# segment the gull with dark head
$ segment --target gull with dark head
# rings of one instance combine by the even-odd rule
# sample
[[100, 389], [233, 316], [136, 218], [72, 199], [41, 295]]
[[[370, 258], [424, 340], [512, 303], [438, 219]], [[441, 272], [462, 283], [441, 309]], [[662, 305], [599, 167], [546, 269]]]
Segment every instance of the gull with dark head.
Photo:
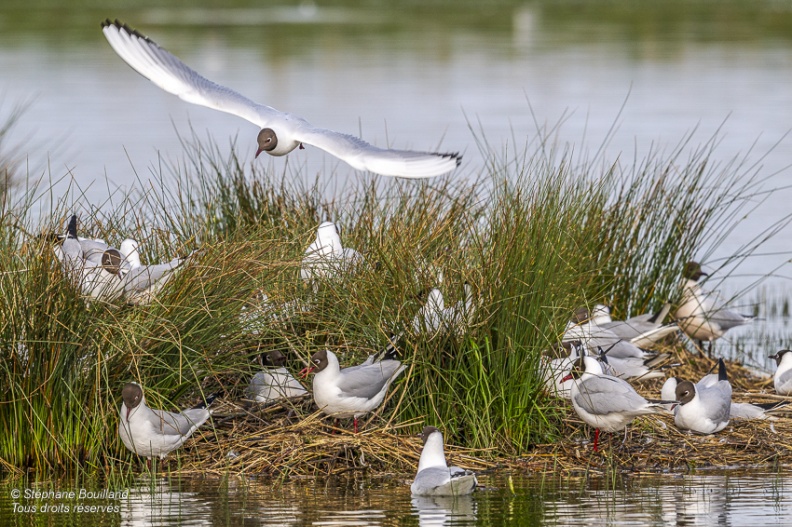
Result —
[[708, 375], [694, 385], [691, 381], [682, 381], [677, 384], [675, 390], [675, 398], [680, 403], [673, 407], [677, 428], [688, 430], [703, 435], [713, 434], [722, 430], [729, 424], [731, 406], [732, 388], [729, 382], [725, 364], [722, 359], [719, 359], [717, 377]]
[[421, 152], [378, 148], [356, 137], [313, 126], [304, 119], [255, 102], [232, 90], [208, 80], [150, 39], [117, 20], [106, 19], [102, 24], [104, 35], [117, 54], [135, 70], [162, 89], [188, 102], [232, 114], [247, 120], [261, 127], [257, 138], [258, 148], [255, 155], [265, 152], [273, 156], [282, 156], [305, 144], [317, 147], [340, 159], [358, 170], [364, 170], [387, 176], [418, 178], [435, 176], [451, 172], [460, 164], [461, 156], [456, 153]]
[[688, 337], [701, 343], [708, 340], [711, 354], [713, 341], [723, 336], [729, 329], [750, 323], [753, 317], [741, 314], [725, 307], [725, 301], [713, 292], [704, 290], [699, 283], [700, 279], [709, 275], [703, 272], [699, 262], [689, 261], [683, 271], [683, 294], [681, 302], [675, 313], [679, 326]]
[[792, 350], [784, 349], [769, 357], [776, 360], [777, 368], [774, 374], [774, 387], [778, 395], [792, 395]]
[[263, 370], [255, 374], [245, 392], [248, 398], [260, 403], [270, 404], [280, 401], [304, 396], [308, 393], [302, 385], [285, 367], [286, 358], [279, 350], [274, 350], [262, 355]]
[[122, 390], [122, 404], [120, 408], [118, 433], [121, 440], [130, 451], [150, 459], [154, 457], [165, 458], [167, 454], [178, 448], [211, 416], [211, 411], [206, 408], [215, 399], [216, 395], [207, 397], [206, 402], [194, 408], [185, 410], [179, 413], [153, 409], [147, 406], [142, 387], [136, 383], [127, 383]]
[[314, 401], [321, 411], [327, 415], [337, 418], [353, 417], [355, 434], [358, 430], [358, 418], [374, 410], [382, 404], [389, 386], [405, 368], [400, 361], [388, 358], [378, 361], [367, 361], [357, 366], [341, 369], [337, 358], [331, 350], [320, 350], [311, 357], [312, 366], [303, 370], [304, 375], [316, 371], [313, 381], [313, 389]]
[[595, 429], [594, 451], [597, 451], [600, 431], [615, 432], [623, 429], [638, 416], [664, 412], [662, 401], [650, 401], [639, 395], [631, 385], [622, 379], [601, 373], [602, 368], [596, 359], [590, 356], [581, 356], [572, 371], [562, 381], [577, 379], [571, 389], [571, 398], [574, 409], [580, 418]]

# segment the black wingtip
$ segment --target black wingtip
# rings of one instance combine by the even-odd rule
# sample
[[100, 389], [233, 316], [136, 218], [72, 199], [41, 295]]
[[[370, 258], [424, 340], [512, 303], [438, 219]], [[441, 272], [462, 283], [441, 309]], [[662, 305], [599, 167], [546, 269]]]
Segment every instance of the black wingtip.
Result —
[[119, 31], [123, 31], [128, 34], [135, 37], [142, 39], [148, 42], [155, 43], [149, 38], [127, 24], [122, 22], [118, 19], [112, 20], [110, 18], [106, 18], [101, 24], [103, 30], [108, 27], [112, 26], [116, 27]]
[[77, 215], [75, 214], [71, 216], [69, 223], [67, 227], [67, 238], [77, 239]]
[[205, 400], [196, 405], [193, 409], [198, 409], [205, 408], [209, 407], [215, 400], [223, 394], [223, 390], [221, 390], [206, 396]]
[[719, 359], [718, 366], [718, 380], [721, 381], [725, 380], [728, 381], [728, 377], [725, 363], [724, 363], [723, 359]]

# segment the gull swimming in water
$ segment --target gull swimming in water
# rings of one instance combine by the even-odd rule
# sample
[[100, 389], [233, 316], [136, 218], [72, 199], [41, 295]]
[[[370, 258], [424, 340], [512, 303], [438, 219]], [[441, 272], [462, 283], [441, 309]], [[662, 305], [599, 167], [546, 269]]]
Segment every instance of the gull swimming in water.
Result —
[[420, 436], [424, 443], [423, 449], [420, 458], [416, 476], [411, 486], [412, 496], [460, 496], [472, 493], [478, 484], [474, 472], [455, 466], [448, 467], [445, 457], [442, 433], [436, 428], [432, 426], [425, 426]]
[[206, 402], [195, 408], [185, 410], [179, 413], [153, 409], [147, 406], [142, 387], [136, 383], [127, 383], [122, 390], [122, 403], [119, 413], [119, 436], [126, 448], [135, 453], [148, 458], [157, 457], [164, 459], [168, 453], [178, 448], [210, 417], [212, 412], [206, 408], [215, 399], [216, 395], [207, 396]]
[[135, 70], [160, 88], [188, 102], [232, 114], [252, 122], [261, 128], [257, 138], [258, 147], [256, 156], [263, 152], [276, 156], [282, 156], [305, 144], [317, 147], [349, 164], [354, 168], [388, 176], [419, 178], [435, 176], [451, 172], [461, 163], [461, 156], [457, 153], [420, 152], [377, 148], [354, 136], [315, 127], [302, 118], [255, 102], [232, 90], [206, 79], [153, 41], [119, 21], [107, 19], [102, 23], [103, 33], [116, 53]]

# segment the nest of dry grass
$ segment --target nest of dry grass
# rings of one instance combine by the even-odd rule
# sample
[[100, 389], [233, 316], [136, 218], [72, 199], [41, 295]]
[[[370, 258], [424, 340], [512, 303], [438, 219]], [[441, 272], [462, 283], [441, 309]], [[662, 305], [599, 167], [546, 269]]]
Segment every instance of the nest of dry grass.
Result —
[[[420, 438], [410, 432], [422, 427], [423, 423], [409, 422], [396, 424], [380, 422], [377, 416], [366, 422], [362, 421], [360, 432], [356, 434], [351, 429], [337, 423], [318, 412], [312, 412], [312, 401], [304, 400], [288, 406], [248, 407], [227, 404], [214, 413], [215, 428], [204, 430], [187, 454], [181, 458], [181, 465], [177, 472], [184, 474], [234, 474], [284, 478], [327, 476], [366, 472], [380, 475], [409, 473], [414, 471], [421, 453], [422, 445]], [[495, 466], [494, 457], [467, 449], [449, 446], [446, 456], [455, 464], [481, 471]]]
[[[416, 470], [422, 447], [420, 439], [414, 434], [424, 423], [416, 421], [397, 423], [385, 422], [377, 416], [362, 424], [360, 433], [354, 435], [348, 422], [339, 425], [315, 411], [310, 399], [265, 407], [224, 403], [214, 412], [214, 428], [204, 428], [180, 455], [179, 466], [171, 471], [186, 475], [227, 474], [270, 477], [282, 479], [364, 473], [379, 475], [410, 474]], [[492, 450], [477, 451], [446, 444], [446, 454], [450, 463], [481, 472], [494, 469], [540, 472], [593, 473], [617, 470], [635, 473], [683, 472], [706, 467], [732, 468], [753, 466], [782, 467], [792, 458], [792, 409], [777, 411], [770, 420], [732, 420], [725, 430], [710, 436], [696, 435], [677, 429], [670, 414], [638, 418], [628, 428], [627, 434], [606, 434], [601, 437], [600, 452], [594, 453], [590, 442], [594, 432], [580, 421], [569, 404], [564, 402], [566, 412], [559, 442], [529, 446], [520, 456]], [[772, 378], [762, 377], [736, 362], [727, 362], [735, 402], [756, 402], [792, 401], [772, 393]], [[709, 371], [716, 362], [704, 356], [694, 356], [683, 350], [676, 350], [674, 361], [680, 363], [671, 373], [679, 378], [697, 380]], [[638, 386], [638, 391], [650, 398], [658, 398], [663, 379], [655, 379]]]
[[[697, 435], [677, 428], [671, 413], [637, 418], [628, 428], [626, 434], [605, 434], [600, 436], [600, 453], [594, 453], [592, 445], [593, 431], [579, 420], [571, 405], [567, 405], [563, 436], [570, 439], [551, 444], [536, 445], [527, 456], [523, 456], [513, 464], [518, 467], [535, 471], [560, 471], [569, 473], [609, 471], [614, 469], [637, 473], [686, 472], [700, 468], [729, 468], [763, 466], [776, 469], [789, 464], [792, 454], [792, 408], [786, 407], [773, 411], [771, 418], [754, 420], [732, 419], [724, 431], [708, 436]], [[772, 377], [761, 375], [739, 363], [727, 361], [727, 368], [735, 402], [764, 403], [792, 402], [792, 398], [774, 395]], [[668, 374], [686, 380], [696, 381], [715, 368], [718, 362], [703, 355], [693, 355], [683, 349], [673, 349], [673, 362], [678, 364]], [[648, 398], [658, 398], [664, 379], [653, 379], [635, 386], [639, 393]]]

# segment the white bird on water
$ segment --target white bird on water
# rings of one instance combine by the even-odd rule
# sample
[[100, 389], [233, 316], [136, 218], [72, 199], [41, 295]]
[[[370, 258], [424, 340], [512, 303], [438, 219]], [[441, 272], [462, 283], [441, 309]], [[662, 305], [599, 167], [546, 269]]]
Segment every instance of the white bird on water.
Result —
[[150, 459], [155, 456], [164, 459], [168, 453], [178, 448], [210, 417], [212, 412], [206, 408], [215, 399], [216, 395], [212, 395], [206, 398], [206, 403], [178, 413], [154, 409], [147, 406], [142, 387], [136, 383], [127, 383], [122, 390], [122, 403], [119, 414], [119, 436], [128, 450]]
[[356, 366], [341, 369], [337, 358], [331, 350], [322, 350], [313, 354], [311, 358], [312, 366], [303, 370], [302, 374], [316, 372], [313, 381], [313, 394], [316, 405], [326, 415], [337, 418], [353, 417], [355, 434], [358, 430], [358, 418], [374, 410], [382, 404], [389, 386], [405, 368], [400, 361], [388, 358], [376, 362], [368, 361]]
[[411, 492], [413, 496], [460, 496], [472, 493], [478, 484], [474, 473], [456, 466], [448, 466], [445, 458], [442, 432], [432, 426], [425, 426], [420, 436], [424, 443], [423, 449], [420, 458], [416, 476], [411, 486]]
[[116, 53], [135, 70], [160, 88], [188, 102], [232, 114], [252, 122], [261, 128], [257, 138], [257, 157], [262, 151], [274, 156], [282, 156], [305, 144], [315, 146], [346, 162], [354, 168], [389, 176], [417, 178], [436, 176], [450, 172], [460, 164], [461, 156], [457, 153], [420, 152], [377, 148], [356, 137], [316, 127], [301, 118], [252, 101], [235, 91], [208, 80], [148, 38], [118, 21], [108, 19], [102, 22], [103, 33]]

